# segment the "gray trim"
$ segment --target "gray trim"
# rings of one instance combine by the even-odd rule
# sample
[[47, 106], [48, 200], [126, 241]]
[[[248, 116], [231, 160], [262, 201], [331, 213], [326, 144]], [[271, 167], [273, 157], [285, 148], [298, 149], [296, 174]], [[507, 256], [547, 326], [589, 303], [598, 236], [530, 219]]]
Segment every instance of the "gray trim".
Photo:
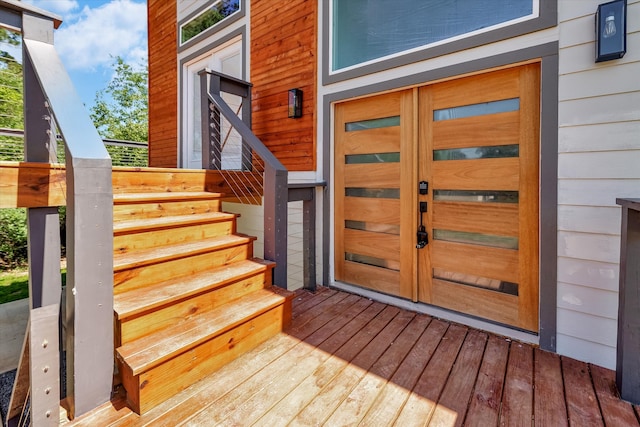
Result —
[[539, 276], [540, 288], [540, 303], [539, 321], [540, 347], [545, 350], [556, 352], [557, 310], [557, 231], [558, 167], [558, 99], [559, 59], [557, 54], [543, 56], [541, 66], [541, 122], [540, 145], [540, 199], [539, 216], [540, 250], [539, 254], [540, 270]]
[[18, 0], [0, 0], [0, 8], [5, 9], [13, 10], [22, 14], [28, 14], [37, 16], [48, 20], [53, 21], [53, 26], [56, 30], [60, 26], [62, 22], [62, 18], [58, 15], [37, 7], [31, 5]]
[[326, 85], [370, 74], [448, 54], [480, 46], [549, 28], [557, 25], [557, 0], [540, 0], [539, 16], [529, 20], [493, 30], [488, 32], [412, 52], [388, 59], [334, 74], [330, 74], [330, 67], [331, 47], [329, 43], [330, 25], [329, 0], [323, 2], [322, 33], [322, 74], [323, 84]]
[[184, 126], [183, 122], [185, 115], [185, 111], [183, 103], [184, 75], [184, 68], [185, 64], [206, 53], [228, 42], [237, 36], [241, 36], [242, 74], [241, 80], [246, 80], [247, 46], [246, 28], [244, 26], [212, 42], [183, 58], [179, 59], [178, 70], [178, 109], [179, 113], [178, 132], [178, 162], [177, 166], [181, 168], [185, 167], [183, 156], [184, 135]]
[[[540, 215], [540, 348], [552, 351], [556, 351], [557, 273], [557, 171], [558, 121], [558, 54], [559, 46], [556, 41], [546, 44], [428, 71], [393, 80], [338, 92], [324, 96], [322, 105], [324, 118], [322, 146], [324, 163], [323, 174], [327, 182], [327, 192], [332, 184], [331, 165], [333, 161], [331, 147], [333, 118], [331, 104], [335, 102], [361, 96], [413, 86], [441, 79], [516, 63], [538, 58], [542, 58], [541, 71], [541, 141], [540, 190], [541, 196]], [[331, 193], [325, 193], [323, 208], [323, 254], [325, 261], [330, 259], [330, 237], [333, 231], [330, 227], [331, 210], [334, 202], [327, 196]], [[324, 262], [323, 279], [326, 285], [329, 281], [329, 262]]]
[[211, 36], [243, 18], [246, 14], [246, 0], [240, 0], [240, 10], [199, 34], [183, 44], [181, 42], [181, 26], [201, 13], [206, 9], [212, 6], [217, 0], [209, 0], [206, 4], [177, 23], [177, 40], [178, 52], [182, 52], [197, 43]]

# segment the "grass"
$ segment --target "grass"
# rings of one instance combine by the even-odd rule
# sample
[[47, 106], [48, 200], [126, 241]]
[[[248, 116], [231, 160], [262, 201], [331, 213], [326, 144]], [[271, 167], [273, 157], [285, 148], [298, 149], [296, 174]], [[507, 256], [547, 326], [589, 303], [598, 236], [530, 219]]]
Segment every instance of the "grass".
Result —
[[[26, 298], [29, 296], [28, 287], [28, 274], [26, 270], [20, 269], [2, 273], [0, 275], [0, 304], [2, 304]], [[65, 285], [66, 281], [66, 269], [62, 269], [62, 284]]]

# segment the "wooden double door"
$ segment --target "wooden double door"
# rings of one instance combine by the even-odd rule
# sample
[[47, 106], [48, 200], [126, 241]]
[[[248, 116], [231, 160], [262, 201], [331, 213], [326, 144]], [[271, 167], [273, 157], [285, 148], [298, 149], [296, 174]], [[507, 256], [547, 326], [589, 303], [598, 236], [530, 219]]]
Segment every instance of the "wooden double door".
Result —
[[539, 278], [539, 64], [534, 63], [340, 103], [335, 109], [335, 280], [472, 315], [529, 331], [538, 332]]

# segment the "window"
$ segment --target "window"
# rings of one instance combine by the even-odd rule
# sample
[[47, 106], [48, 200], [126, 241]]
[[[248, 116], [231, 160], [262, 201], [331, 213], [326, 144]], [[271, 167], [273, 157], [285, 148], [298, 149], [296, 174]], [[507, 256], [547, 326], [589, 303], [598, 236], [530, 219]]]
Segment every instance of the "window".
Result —
[[240, 7], [239, 0], [218, 0], [194, 17], [190, 19], [185, 23], [180, 25], [180, 44], [183, 44], [222, 21], [229, 16], [239, 11]]
[[536, 17], [538, 12], [538, 0], [487, 0], [482, 2], [475, 0], [333, 0], [331, 13], [332, 19], [332, 54], [331, 71], [343, 70], [351, 67], [415, 49], [444, 43]]

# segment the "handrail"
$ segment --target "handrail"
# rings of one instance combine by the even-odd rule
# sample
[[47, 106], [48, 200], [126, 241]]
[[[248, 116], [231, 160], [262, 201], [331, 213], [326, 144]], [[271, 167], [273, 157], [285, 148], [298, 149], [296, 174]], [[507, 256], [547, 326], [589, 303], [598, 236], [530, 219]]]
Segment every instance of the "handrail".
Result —
[[[250, 127], [251, 120], [250, 83], [235, 78], [221, 73], [205, 69], [199, 73], [201, 79], [202, 97], [202, 114], [203, 164], [206, 168], [214, 166], [223, 171], [221, 159], [212, 162], [209, 158], [210, 147], [205, 142], [205, 137], [209, 138], [213, 130], [218, 133], [222, 132], [219, 118], [221, 114], [240, 135], [242, 139], [242, 152], [247, 153], [242, 160], [242, 170], [249, 170], [254, 167], [251, 156], [256, 155], [264, 164], [264, 172], [262, 184], [264, 205], [264, 258], [276, 263], [273, 275], [274, 283], [278, 286], [286, 288], [287, 284], [288, 172], [282, 164], [252, 131]], [[248, 103], [243, 109], [243, 120], [231, 109], [221, 96], [222, 91], [243, 97]], [[215, 148], [221, 153], [222, 146]]]
[[[110, 399], [113, 379], [113, 224], [111, 160], [53, 45], [53, 31], [62, 23], [58, 16], [15, 0], [0, 0], [0, 26], [22, 33], [25, 116], [24, 131], [25, 160], [29, 162], [56, 163], [57, 130], [63, 135], [66, 155], [67, 255], [66, 337], [66, 356], [67, 400], [71, 417], [86, 413]], [[29, 257], [30, 323], [19, 367], [20, 381], [16, 378], [7, 422], [11, 425], [19, 416], [15, 406], [30, 399], [30, 417], [33, 425], [48, 425], [57, 418], [59, 407], [59, 355], [56, 349], [61, 331], [58, 330], [59, 304], [61, 299], [59, 222], [57, 207], [40, 207], [27, 209]]]

